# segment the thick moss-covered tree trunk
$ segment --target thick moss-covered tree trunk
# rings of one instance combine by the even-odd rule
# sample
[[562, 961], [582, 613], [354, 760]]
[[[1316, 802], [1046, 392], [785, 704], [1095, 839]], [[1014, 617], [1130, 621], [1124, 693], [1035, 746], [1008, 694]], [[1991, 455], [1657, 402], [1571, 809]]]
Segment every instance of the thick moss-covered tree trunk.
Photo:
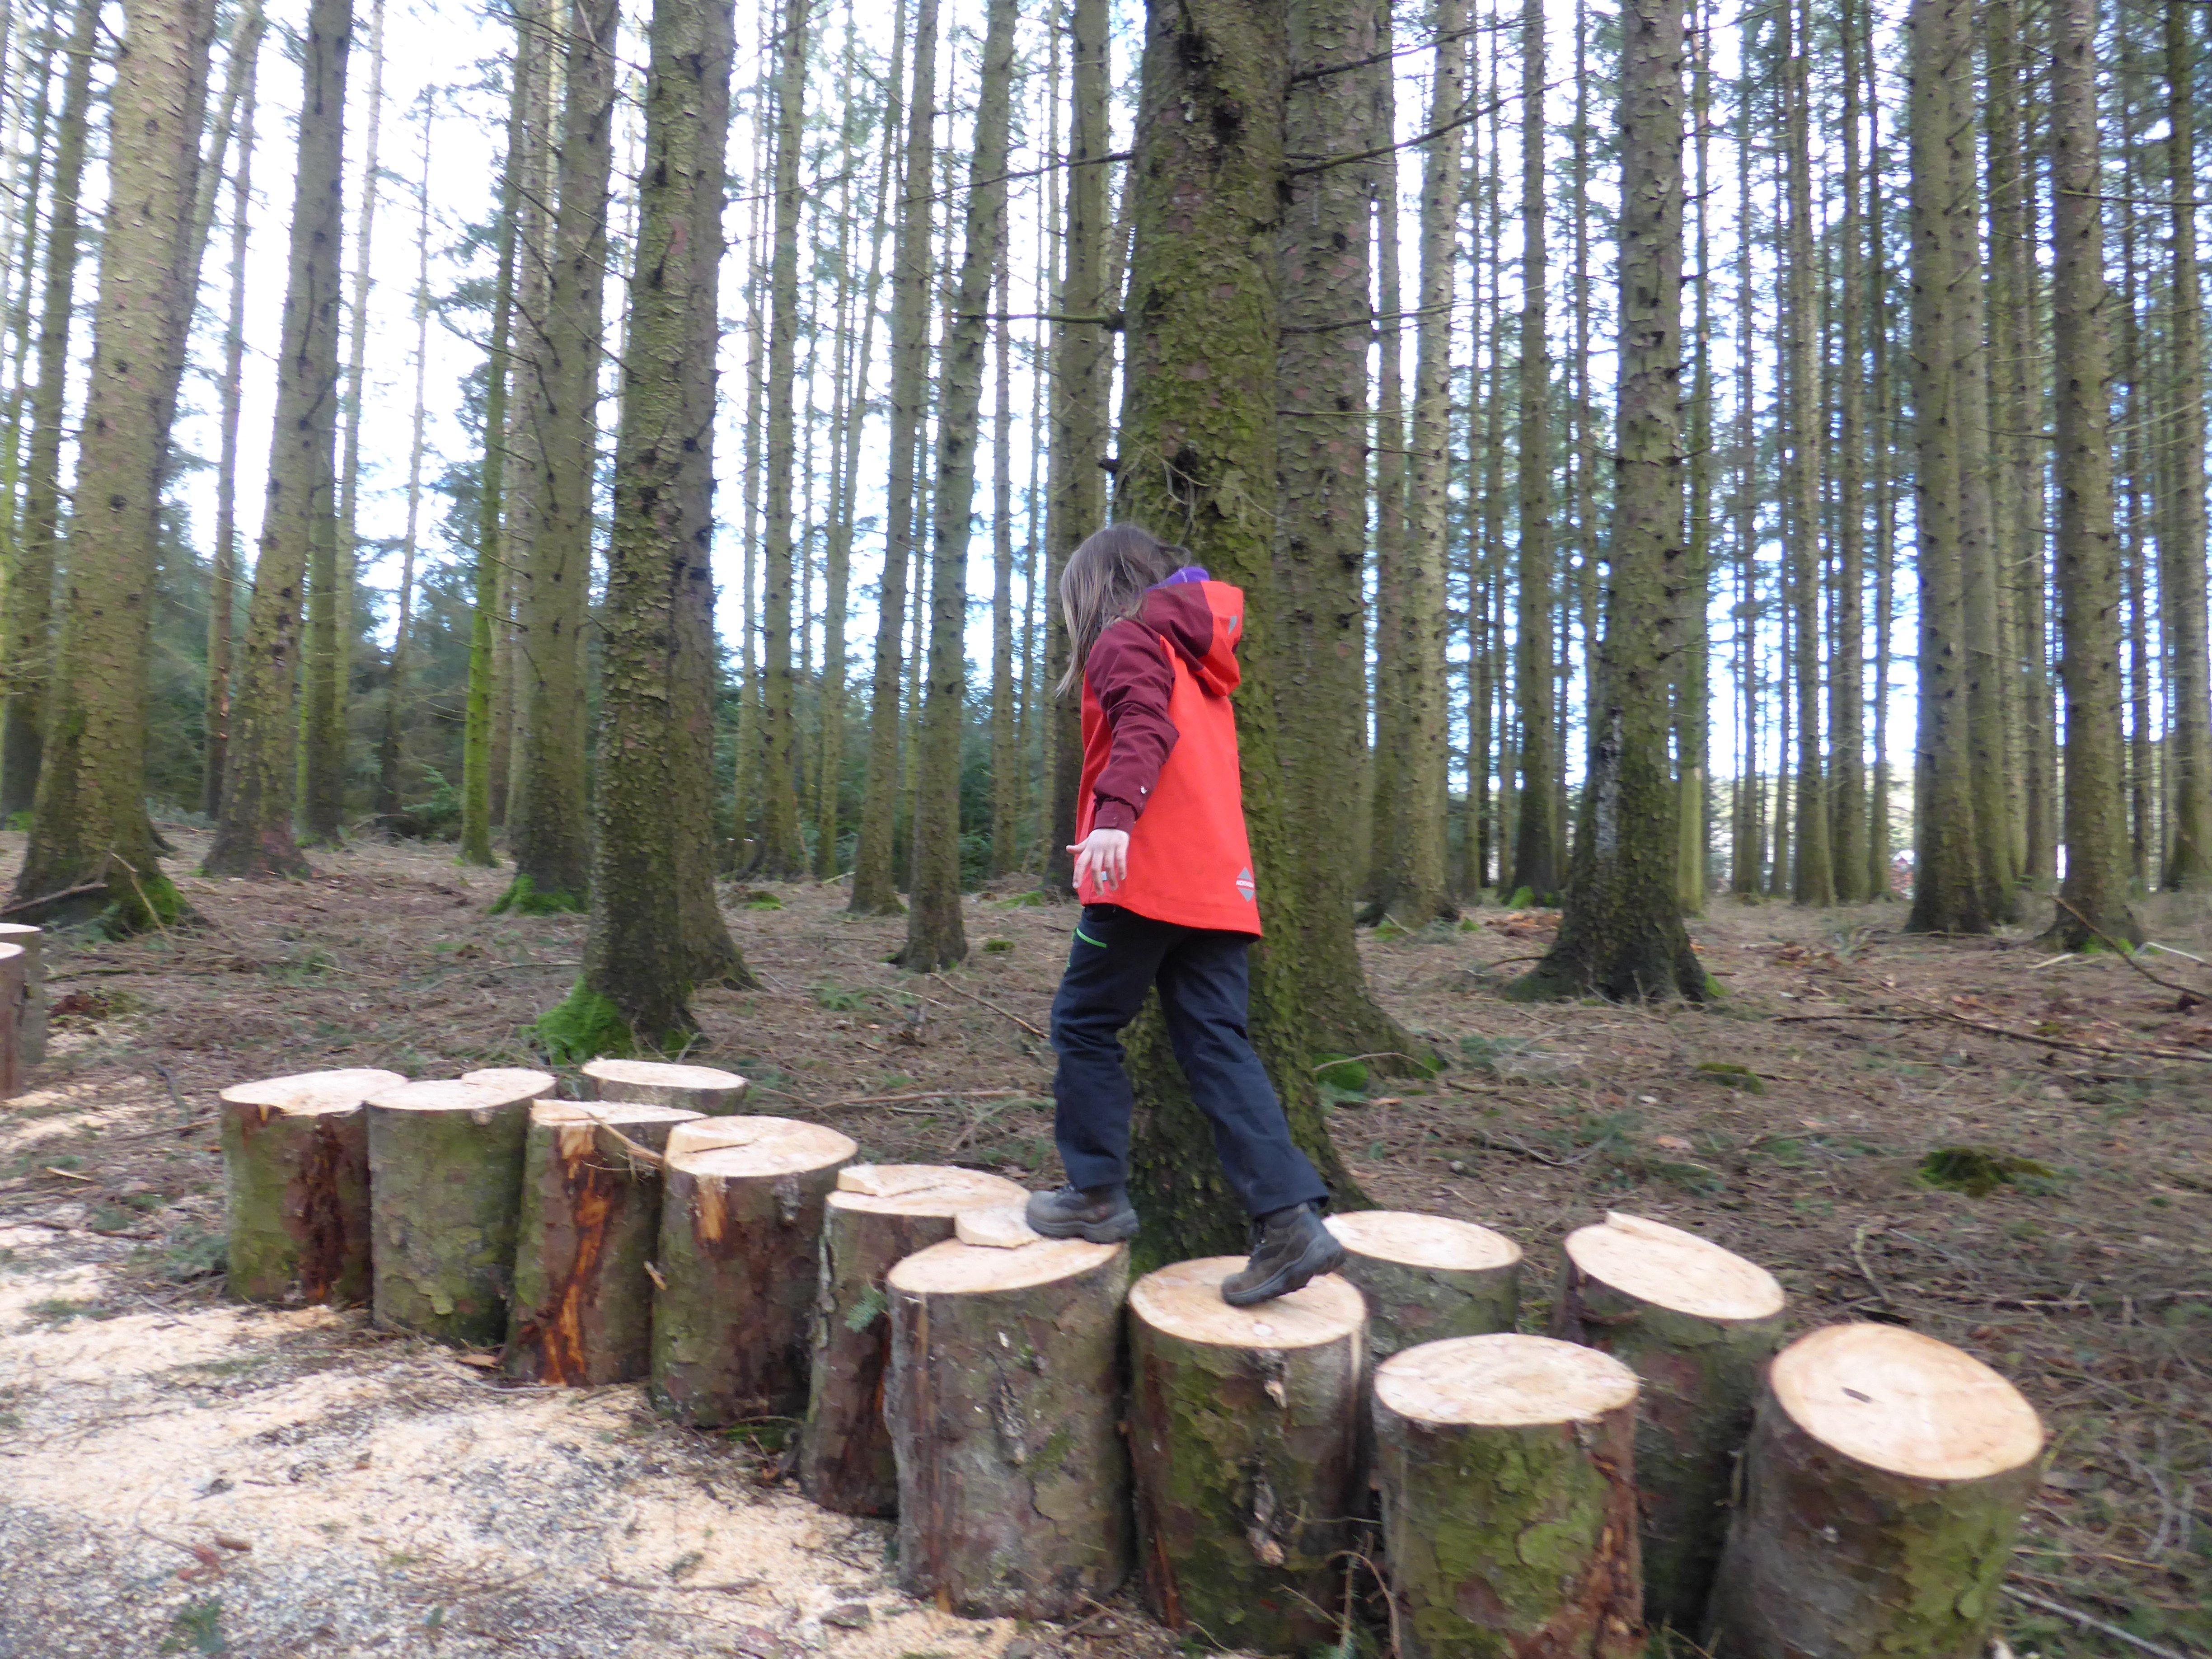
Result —
[[613, 0], [571, 0], [556, 42], [562, 47], [563, 106], [556, 164], [556, 202], [538, 361], [526, 386], [538, 426], [535, 534], [518, 561], [513, 780], [506, 817], [515, 878], [493, 912], [550, 913], [585, 909], [590, 877], [584, 653], [593, 536], [603, 298], [608, 254], [607, 210], [612, 150], [617, 8]]
[[1588, 766], [1560, 928], [1554, 945], [1516, 990], [1528, 997], [1577, 997], [1594, 993], [1619, 1001], [1676, 995], [1701, 1001], [1707, 983], [1682, 925], [1675, 885], [1677, 806], [1668, 749], [1671, 683], [1682, 647], [1683, 479], [1680, 302], [1684, 186], [1682, 164], [1684, 19], [1682, 0], [1634, 0], [1622, 9], [1623, 167], [1620, 270], [1620, 370], [1613, 531], [1604, 641], [1592, 679]]
[[1641, 1382], [1635, 1463], [1641, 1506], [1644, 1606], [1647, 1617], [1691, 1635], [1698, 1632], [1726, 1531], [1728, 1502], [1738, 1452], [1747, 1433], [1764, 1368], [1782, 1341], [1784, 1295], [1764, 1270], [1688, 1234], [1633, 1217], [1612, 1216], [1604, 1225], [1580, 1229], [1565, 1241], [1550, 1334], [1609, 1353], [1635, 1370]]
[[364, 1068], [309, 1073], [233, 1086], [222, 1093], [227, 1241], [227, 1291], [242, 1300], [295, 1304], [364, 1303], [370, 1295], [370, 1197], [366, 1100], [406, 1081], [396, 1073]]
[[1503, 1334], [1420, 1346], [1381, 1365], [1376, 1377], [1376, 1425], [1384, 1538], [1400, 1650], [1409, 1659], [1627, 1659], [1642, 1652], [1634, 1470], [1636, 1378], [1615, 1360], [1547, 1339]]
[[520, 1203], [524, 1153], [532, 1098], [527, 1085], [506, 1089], [456, 1082], [418, 1082], [383, 1091], [368, 1102], [368, 1141], [373, 1224], [374, 1316], [380, 1327], [416, 1331], [450, 1342], [477, 1348], [496, 1347], [506, 1336]]
[[160, 867], [143, 790], [155, 519], [173, 400], [168, 392], [185, 345], [185, 245], [192, 216], [214, 9], [206, 0], [136, 0], [125, 9], [116, 79], [108, 94], [112, 143], [90, 366], [78, 444], [77, 477], [100, 483], [72, 514], [62, 626], [29, 841], [15, 890], [19, 901], [69, 892], [70, 897], [18, 915], [31, 922], [100, 915], [112, 932], [131, 931], [174, 920], [185, 907]]
[[1013, 1182], [974, 1170], [918, 1165], [849, 1165], [825, 1205], [807, 1407], [797, 1468], [803, 1491], [820, 1506], [846, 1515], [890, 1515], [896, 1510], [896, 1462], [883, 1412], [891, 1341], [884, 1278], [901, 1260], [954, 1237], [957, 1216], [971, 1208], [1020, 1206], [1026, 1194]]
[[1146, 1276], [1131, 1290], [1129, 1313], [1132, 1375], [1129, 1432], [1135, 1485], [1139, 1567], [1150, 1609], [1168, 1627], [1226, 1649], [1302, 1654], [1332, 1639], [1340, 1628], [1353, 1514], [1362, 1403], [1364, 1310], [1358, 1291], [1334, 1275], [1249, 1310], [1228, 1308], [1218, 1286], [1243, 1261], [1228, 1256], [1179, 1263]]
[[674, 1126], [697, 1115], [663, 1106], [541, 1101], [532, 1107], [525, 1155], [514, 1288], [503, 1365], [507, 1376], [532, 1382], [592, 1386], [636, 1380], [649, 1370], [653, 1288], [648, 1268], [659, 1242], [662, 1182], [657, 1154]]
[[2121, 786], [2119, 553], [2114, 519], [2109, 397], [2111, 373], [2095, 57], [2097, 0], [2059, 0], [2052, 13], [2053, 344], [2058, 514], [2057, 561], [2065, 738], [2063, 764], [2065, 871], [2046, 942], [2059, 951], [2094, 951], [2111, 939], [2132, 947], [2142, 935], [2129, 902], [2126, 859], [2128, 818]]
[[295, 172], [295, 188], [270, 463], [258, 558], [234, 704], [222, 809], [204, 868], [208, 874], [246, 877], [300, 876], [308, 868], [295, 839], [295, 764], [301, 733], [295, 693], [301, 665], [301, 590], [316, 538], [334, 535], [333, 459], [338, 401], [339, 249], [343, 238], [343, 141], [352, 0], [314, 0], [302, 46], [305, 81]]
[[1828, 1326], [1794, 1342], [1771, 1365], [1743, 1461], [1740, 1494], [1714, 1593], [1705, 1644], [1720, 1659], [1973, 1659], [1984, 1651], [2023, 1509], [2040, 1483], [2043, 1436], [2033, 1412], [2008, 1383], [1978, 1361], [1930, 1338], [1890, 1326]]
[[1121, 1313], [1129, 1280], [1127, 1248], [1067, 1239], [1006, 1249], [945, 1242], [906, 1260], [889, 1273], [892, 1373], [884, 1406], [898, 1467], [898, 1572], [908, 1593], [968, 1617], [1059, 1618], [1114, 1592], [1129, 1565], [1129, 1473], [1120, 1427]]
[[764, 1418], [796, 1418], [805, 1407], [810, 1364], [809, 1319], [815, 1304], [824, 1204], [842, 1167], [857, 1151], [852, 1140], [833, 1131], [781, 1118], [720, 1118], [672, 1134], [668, 1146], [659, 1261], [664, 1281], [654, 1307], [651, 1374], [653, 1394], [680, 1422], [709, 1427]]
[[[1246, 592], [1243, 686], [1237, 699], [1243, 799], [1263, 921], [1296, 911], [1297, 860], [1290, 848], [1309, 832], [1288, 811], [1283, 787], [1287, 746], [1310, 739], [1279, 715], [1279, 631], [1273, 569], [1281, 188], [1285, 174], [1281, 137], [1288, 63], [1286, 0], [1202, 0], [1175, 7], [1164, 3], [1148, 8], [1139, 152], [1130, 184], [1135, 232], [1127, 322], [1128, 361], [1116, 477], [1116, 513], [1190, 549], [1193, 560]], [[1148, 1262], [1221, 1254], [1243, 1248], [1243, 1219], [1218, 1170], [1204, 1119], [1189, 1100], [1156, 1013], [1147, 1012], [1133, 1035], [1129, 1065], [1144, 1109], [1133, 1150], [1133, 1174], [1149, 1230], [1141, 1249]], [[1292, 930], [1283, 948], [1258, 947], [1253, 959], [1251, 1031], [1298, 1143], [1314, 1160], [1340, 1208], [1365, 1204], [1330, 1144], [1307, 1059], [1307, 1046], [1340, 988], [1334, 979], [1309, 980]]]
[[1377, 1364], [1413, 1346], [1450, 1338], [1511, 1332], [1517, 1318], [1522, 1251], [1511, 1241], [1484, 1227], [1443, 1218], [1403, 1212], [1368, 1211], [1330, 1218], [1327, 1224], [1347, 1249], [1347, 1261], [1339, 1273], [1358, 1288], [1367, 1302], [1370, 1358]]

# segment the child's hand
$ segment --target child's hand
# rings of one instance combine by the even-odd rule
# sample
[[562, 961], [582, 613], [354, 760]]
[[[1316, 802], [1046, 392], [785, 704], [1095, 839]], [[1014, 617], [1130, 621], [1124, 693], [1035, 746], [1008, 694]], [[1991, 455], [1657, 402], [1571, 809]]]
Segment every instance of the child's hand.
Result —
[[1074, 854], [1073, 884], [1079, 892], [1087, 879], [1094, 878], [1101, 891], [1110, 891], [1126, 880], [1130, 835], [1126, 830], [1095, 829], [1084, 841], [1067, 848]]

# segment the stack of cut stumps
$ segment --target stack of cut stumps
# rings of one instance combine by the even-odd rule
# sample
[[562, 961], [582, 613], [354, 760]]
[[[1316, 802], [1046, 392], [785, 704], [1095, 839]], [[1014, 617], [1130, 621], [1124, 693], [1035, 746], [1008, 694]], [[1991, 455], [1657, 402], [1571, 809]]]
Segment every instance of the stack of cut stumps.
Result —
[[970, 1616], [1061, 1617], [1115, 1590], [1134, 1569], [1159, 1620], [1212, 1645], [1288, 1654], [1340, 1638], [1356, 1611], [1354, 1565], [1380, 1569], [1392, 1643], [1407, 1659], [1629, 1656], [1662, 1624], [1729, 1659], [1963, 1659], [1979, 1653], [2045, 1442], [2035, 1413], [2004, 1379], [1960, 1350], [1887, 1324], [1830, 1325], [1784, 1345], [1784, 1293], [1767, 1271], [1686, 1231], [1620, 1213], [1565, 1239], [1548, 1337], [1517, 1334], [1522, 1251], [1487, 1228], [1428, 1215], [1370, 1211], [1332, 1218], [1349, 1264], [1286, 1298], [1239, 1310], [1219, 1298], [1231, 1258], [1178, 1262], [1130, 1283], [1127, 1247], [1040, 1239], [1022, 1221], [1020, 1188], [970, 1169], [859, 1164], [848, 1137], [803, 1121], [739, 1115], [745, 1081], [708, 1067], [599, 1060], [581, 1068], [592, 1101], [556, 1101], [551, 1075], [508, 1069], [412, 1084], [386, 1071], [319, 1072], [225, 1091], [231, 1290], [270, 1304], [368, 1302], [378, 1323], [498, 1352], [507, 1375], [543, 1385], [647, 1382], [657, 1403], [685, 1425], [794, 1424], [796, 1474], [814, 1501], [844, 1514], [898, 1516], [898, 1571], [910, 1592]]

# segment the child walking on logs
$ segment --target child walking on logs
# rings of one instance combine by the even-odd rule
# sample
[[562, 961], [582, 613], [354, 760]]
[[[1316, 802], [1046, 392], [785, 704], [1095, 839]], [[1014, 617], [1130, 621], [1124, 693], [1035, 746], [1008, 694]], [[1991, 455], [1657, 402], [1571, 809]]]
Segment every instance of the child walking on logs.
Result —
[[1285, 1295], [1343, 1264], [1346, 1251], [1319, 1218], [1327, 1188], [1291, 1138], [1284, 1113], [1248, 1036], [1248, 947], [1261, 933], [1242, 798], [1232, 693], [1242, 677], [1233, 653], [1241, 636], [1244, 596], [1139, 526], [1116, 523], [1089, 537], [1068, 561], [1060, 588], [1073, 653], [1063, 693], [1081, 678], [1083, 756], [1073, 877], [1084, 908], [1050, 1019], [1057, 1065], [1055, 1137], [1069, 1184], [1030, 1198], [1026, 1217], [1037, 1233], [1106, 1243], [1133, 1237], [1139, 1223], [1127, 1191], [1133, 1098], [1119, 1036], [1157, 985], [1170, 1041], [1196, 1103], [1211, 1121], [1218, 1157], [1255, 1226], [1251, 1260], [1221, 1285], [1224, 1301], [1242, 1307]]

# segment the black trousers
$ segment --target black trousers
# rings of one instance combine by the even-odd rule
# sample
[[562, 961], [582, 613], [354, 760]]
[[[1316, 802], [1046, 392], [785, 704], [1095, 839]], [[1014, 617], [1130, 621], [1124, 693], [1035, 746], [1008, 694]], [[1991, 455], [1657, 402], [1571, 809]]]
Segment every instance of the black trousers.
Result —
[[1310, 1162], [1291, 1140], [1284, 1112], [1247, 1035], [1249, 936], [1156, 921], [1110, 904], [1085, 906], [1051, 1013], [1051, 1036], [1059, 1061], [1054, 1084], [1056, 1140], [1069, 1181], [1084, 1189], [1126, 1182], [1133, 1101], [1119, 1035], [1137, 1014], [1149, 989], [1158, 986], [1170, 1042], [1195, 1103], [1212, 1123], [1216, 1150], [1228, 1180], [1252, 1217], [1328, 1196]]

